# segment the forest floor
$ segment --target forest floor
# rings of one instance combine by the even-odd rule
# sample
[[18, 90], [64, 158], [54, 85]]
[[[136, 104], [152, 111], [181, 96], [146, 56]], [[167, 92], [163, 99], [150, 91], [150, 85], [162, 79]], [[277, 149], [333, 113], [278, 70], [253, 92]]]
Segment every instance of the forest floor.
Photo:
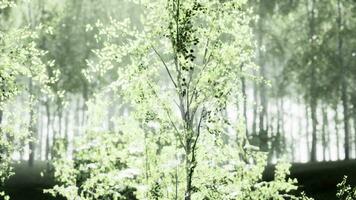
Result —
[[23, 162], [13, 164], [15, 174], [6, 182], [5, 186], [5, 190], [7, 194], [11, 197], [11, 200], [51, 200], [62, 199], [60, 198], [54, 198], [49, 194], [44, 194], [43, 191], [45, 189], [49, 189], [54, 186], [55, 183], [52, 175], [53, 173], [53, 169], [48, 162], [35, 162], [33, 166], [29, 167], [28, 162], [23, 161]]
[[[305, 163], [296, 163], [292, 164], [291, 171], [291, 178], [297, 178], [300, 188], [299, 192], [305, 191], [308, 197], [312, 197], [316, 200], [336, 200], [337, 184], [343, 180], [344, 175], [348, 176], [348, 184], [356, 187], [356, 160], [352, 160], [348, 161], [339, 161], [327, 162]], [[264, 177], [265, 180], [271, 180], [273, 177], [274, 166], [268, 166], [265, 172]]]
[[[312, 197], [316, 200], [336, 200], [336, 187], [337, 183], [341, 182], [344, 175], [348, 176], [349, 184], [356, 186], [356, 160], [350, 161], [324, 162], [297, 164], [299, 163], [292, 164], [291, 173], [291, 178], [297, 178], [300, 185], [300, 191], [297, 192], [305, 191], [308, 196]], [[44, 162], [36, 162], [33, 167], [29, 167], [27, 162], [23, 162], [19, 163], [14, 163], [14, 169], [16, 174], [7, 181], [5, 190], [10, 196], [12, 200], [50, 200], [61, 199], [52, 197], [48, 194], [43, 194], [43, 189], [49, 189], [55, 184], [51, 175], [53, 171], [48, 163]], [[273, 177], [274, 166], [272, 164], [266, 168], [264, 175], [264, 180], [271, 180]]]

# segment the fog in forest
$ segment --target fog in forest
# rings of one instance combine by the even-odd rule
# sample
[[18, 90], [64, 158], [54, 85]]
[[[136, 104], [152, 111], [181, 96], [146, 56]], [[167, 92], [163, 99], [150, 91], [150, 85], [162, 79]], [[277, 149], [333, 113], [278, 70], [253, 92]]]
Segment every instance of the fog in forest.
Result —
[[349, 200], [356, 199], [356, 28], [356, 0], [290, 0], [286, 1], [266, 0], [89, 0], [0, 0], [0, 199], [50, 200], [55, 199], [81, 200], [152, 199], [216, 200], [279, 199], [321, 200], [336, 199]]

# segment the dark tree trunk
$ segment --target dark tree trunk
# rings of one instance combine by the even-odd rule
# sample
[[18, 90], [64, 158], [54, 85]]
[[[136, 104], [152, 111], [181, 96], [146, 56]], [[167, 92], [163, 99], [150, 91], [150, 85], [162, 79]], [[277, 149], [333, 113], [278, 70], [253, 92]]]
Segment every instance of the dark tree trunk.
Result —
[[49, 141], [50, 133], [51, 115], [50, 107], [49, 102], [49, 101], [48, 99], [45, 105], [46, 109], [47, 122], [46, 127], [46, 145], [45, 154], [45, 158], [48, 162], [49, 159], [50, 153], [50, 145]]
[[[295, 131], [294, 127], [293, 129], [294, 123], [290, 123], [290, 133], [288, 134], [291, 134], [291, 138], [292, 140], [290, 145], [291, 151], [291, 153], [292, 163], [295, 159], [295, 154], [296, 140], [294, 134], [295, 134], [294, 129]], [[292, 110], [292, 103], [293, 102], [289, 101], [289, 110]], [[294, 117], [290, 115], [289, 117], [292, 118]], [[286, 138], [286, 136], [283, 137]]]
[[[300, 147], [300, 141], [302, 137], [303, 139], [303, 134], [302, 129], [303, 131], [302, 118], [302, 113], [300, 109], [298, 116], [298, 137], [299, 141], [298, 145], [298, 149], [302, 147]], [[302, 157], [301, 153], [298, 153], [299, 157], [298, 158], [300, 162], [302, 159]], [[299, 107], [301, 105], [299, 101], [298, 103]]]
[[315, 100], [313, 100], [311, 104], [311, 112], [312, 130], [312, 139], [311, 150], [311, 154], [310, 161], [314, 162], [317, 161], [317, 156], [316, 158], [317, 152], [317, 118], [316, 114], [317, 108]]
[[35, 157], [36, 142], [38, 138], [36, 137], [37, 135], [37, 130], [36, 125], [35, 114], [34, 109], [32, 104], [33, 104], [32, 100], [33, 96], [33, 85], [32, 78], [30, 78], [29, 82], [29, 86], [30, 102], [31, 102], [30, 106], [30, 110], [29, 127], [29, 131], [31, 139], [29, 143], [29, 156], [28, 165], [32, 167], [34, 163]]
[[56, 156], [55, 153], [56, 144], [58, 131], [56, 126], [56, 122], [58, 124], [57, 120], [59, 120], [55, 118], [58, 118], [58, 110], [56, 110], [53, 114], [53, 120], [52, 125], [53, 123], [52, 130], [52, 145], [50, 150], [51, 152], [51, 157], [52, 159]]
[[[354, 142], [355, 152], [356, 150], [356, 93], [353, 101], [353, 121], [354, 135], [355, 139]], [[356, 156], [356, 151], [355, 154]]]
[[86, 121], [86, 113], [88, 109], [87, 104], [87, 102], [89, 98], [88, 89], [89, 91], [87, 84], [85, 84], [84, 87], [83, 94], [83, 98], [82, 113], [82, 119], [81, 126], [83, 127], [85, 125]]
[[[108, 109], [108, 130], [110, 131], [114, 131], [114, 124], [113, 120], [112, 120], [115, 114], [116, 110], [115, 103], [111, 103], [113, 104], [109, 106]], [[114, 97], [113, 91], [112, 93], [111, 91], [109, 95], [112, 100]]]
[[[268, 139], [267, 120], [267, 100], [265, 84], [261, 82], [259, 89], [261, 108], [261, 110], [259, 114], [259, 130], [260, 146], [261, 150], [267, 152], [269, 151], [268, 144]], [[265, 62], [264, 60], [262, 48], [263, 44], [263, 16], [262, 18], [263, 12], [262, 3], [259, 3], [259, 16], [260, 16], [257, 23], [257, 55], [257, 61], [260, 68], [260, 76], [264, 78], [266, 77], [265, 66]]]
[[42, 155], [43, 147], [42, 143], [43, 135], [43, 116], [41, 110], [42, 112], [41, 106], [38, 106], [38, 110], [39, 116], [38, 114], [39, 120], [39, 140], [38, 138], [39, 143], [38, 152], [39, 150], [38, 155], [39, 153], [38, 157], [40, 161], [41, 160], [43, 159]]
[[351, 97], [352, 111], [353, 124], [354, 134], [354, 143], [355, 157], [356, 155], [356, 92], [355, 90]]
[[63, 111], [61, 105], [58, 109], [58, 133], [59, 137], [62, 137], [62, 125]]
[[254, 99], [253, 110], [252, 127], [252, 133], [253, 137], [256, 137], [257, 133], [257, 113], [258, 97], [258, 90], [257, 85], [254, 81], [253, 88], [253, 95]]
[[350, 158], [349, 137], [350, 137], [349, 130], [349, 121], [348, 100], [347, 93], [348, 87], [347, 89], [346, 74], [347, 72], [346, 65], [344, 65], [342, 47], [343, 49], [343, 40], [341, 34], [341, 30], [343, 25], [342, 18], [341, 8], [341, 4], [340, 0], [338, 0], [337, 2], [338, 18], [337, 16], [338, 32], [338, 39], [337, 48], [339, 66], [341, 70], [341, 94], [344, 119], [343, 117], [345, 139], [344, 142], [344, 148], [345, 160], [347, 160]]
[[74, 137], [78, 136], [79, 134], [80, 136], [80, 97], [78, 97], [76, 104], [75, 119], [75, 128]]
[[2, 124], [3, 112], [0, 108], [0, 126]]
[[[309, 105], [305, 104], [305, 112], [306, 128], [305, 126], [306, 130], [305, 128], [306, 134], [306, 140], [307, 152], [311, 152], [310, 143], [310, 133], [309, 126], [310, 128], [309, 121], [309, 111], [308, 106]], [[309, 154], [308, 157], [310, 158]]]
[[285, 118], [284, 105], [284, 98], [282, 98], [281, 101], [281, 109], [280, 107], [281, 115], [281, 136], [280, 141], [281, 139], [280, 146], [281, 144], [280, 150], [281, 152], [286, 150], [287, 141], [286, 140], [285, 122]]
[[[241, 79], [241, 87], [243, 98], [243, 112], [245, 128], [246, 132], [246, 136], [248, 137], [249, 133], [248, 134], [248, 129], [247, 125], [248, 127], [247, 114], [247, 102], [246, 85], [246, 81], [244, 76], [242, 76]], [[243, 65], [241, 65], [240, 69], [242, 72], [243, 68]]]
[[[315, 90], [317, 89], [315, 85], [316, 75], [316, 69], [317, 65], [315, 64], [314, 59], [311, 59], [311, 69], [310, 84], [309, 82], [310, 88], [309, 101], [310, 105], [312, 128], [312, 142], [310, 156], [310, 162], [311, 160], [313, 162], [317, 160], [317, 156], [316, 158], [317, 152], [317, 118], [316, 114], [317, 110], [317, 97], [315, 96], [317, 91]], [[307, 0], [307, 7], [306, 5], [308, 19], [309, 23], [309, 32], [308, 36], [311, 41], [311, 50], [312, 56], [312, 58], [315, 53], [315, 42], [313, 38], [315, 35], [315, 13], [316, 1], [314, 0]], [[309, 9], [309, 6], [310, 2], [311, 4]]]
[[275, 150], [276, 148], [276, 157], [279, 158], [280, 158], [281, 150], [282, 147], [281, 142], [282, 144], [281, 135], [281, 107], [278, 102], [277, 100], [277, 121], [276, 136], [275, 140], [276, 145]]
[[322, 123], [323, 121], [322, 130], [322, 138], [323, 158], [324, 162], [326, 159], [327, 143], [327, 125], [328, 121], [327, 119], [327, 115], [326, 111], [325, 106], [322, 106], [322, 116], [323, 118]]
[[336, 105], [334, 109], [335, 113], [334, 118], [334, 127], [336, 136], [337, 150], [337, 158], [339, 161], [340, 157], [340, 143], [339, 128], [338, 126], [339, 122], [338, 110], [338, 106]]
[[68, 109], [65, 113], [65, 117], [64, 132], [65, 148], [67, 150], [68, 150], [69, 138], [69, 116], [70, 114]]

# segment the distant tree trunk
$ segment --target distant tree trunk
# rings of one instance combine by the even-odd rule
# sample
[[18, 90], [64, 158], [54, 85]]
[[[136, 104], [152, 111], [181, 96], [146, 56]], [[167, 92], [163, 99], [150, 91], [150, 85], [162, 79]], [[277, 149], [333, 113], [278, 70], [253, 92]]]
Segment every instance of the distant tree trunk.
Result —
[[[261, 110], [259, 114], [259, 129], [260, 147], [262, 151], [268, 152], [268, 132], [266, 124], [268, 124], [267, 121], [267, 101], [265, 84], [261, 83], [259, 89], [261, 108]], [[264, 78], [265, 78], [266, 74], [265, 69], [265, 62], [263, 56], [263, 52], [262, 48], [263, 44], [263, 17], [260, 17], [264, 14], [263, 13], [262, 3], [259, 3], [259, 14], [260, 18], [258, 19], [257, 30], [257, 54], [258, 64], [260, 68], [260, 76]]]
[[[114, 131], [114, 124], [113, 120], [112, 120], [115, 114], [116, 110], [115, 103], [112, 103], [108, 108], [108, 130], [111, 131], [109, 132]], [[113, 99], [114, 97], [113, 91], [112, 93], [111, 91], [109, 95], [110, 99]]]
[[326, 148], [327, 152], [328, 160], [332, 161], [331, 156], [331, 133], [329, 121], [329, 113], [327, 108], [325, 111], [325, 116], [326, 122], [325, 126], [326, 130], [326, 140], [327, 150]]
[[[3, 111], [4, 110], [0, 109], [0, 140], [3, 138], [1, 138], [3, 133], [2, 132], [2, 125], [1, 127], [2, 123], [3, 115]], [[1, 105], [1, 101], [0, 103]], [[1, 161], [1, 157], [0, 159]]]
[[345, 160], [347, 160], [350, 158], [349, 137], [349, 119], [348, 102], [347, 93], [348, 87], [347, 89], [346, 74], [347, 72], [346, 65], [344, 65], [342, 47], [343, 49], [343, 40], [341, 35], [341, 31], [343, 24], [341, 10], [341, 4], [340, 0], [338, 0], [337, 2], [338, 18], [337, 16], [338, 32], [338, 44], [337, 42], [338, 63], [341, 70], [341, 91], [344, 119], [343, 117], [344, 127], [344, 131], [345, 135], [344, 146]]
[[80, 97], [78, 97], [76, 104], [75, 119], [75, 131], [74, 136], [76, 136], [80, 135]]
[[[317, 156], [316, 158], [317, 152], [317, 118], [316, 114], [317, 110], [317, 97], [315, 97], [316, 91], [315, 85], [316, 75], [316, 66], [314, 62], [314, 59], [311, 59], [311, 65], [310, 88], [310, 93], [309, 100], [311, 112], [312, 132], [312, 142], [310, 156], [310, 160], [313, 162], [317, 160]], [[309, 23], [309, 32], [308, 36], [311, 41], [311, 48], [312, 56], [315, 52], [315, 42], [313, 38], [314, 38], [315, 34], [315, 7], [316, 1], [314, 0], [307, 0], [307, 7], [306, 5], [308, 19]], [[309, 9], [309, 6], [310, 2], [311, 4]]]
[[65, 120], [64, 124], [65, 122], [64, 126], [65, 124], [64, 129], [65, 129], [64, 132], [65, 132], [64, 135], [65, 147], [66, 151], [68, 150], [69, 138], [69, 128], [68, 130], [69, 122], [69, 116], [70, 114], [68, 108], [65, 113]]
[[46, 145], [45, 154], [45, 158], [48, 162], [49, 159], [50, 151], [50, 145], [49, 141], [50, 131], [51, 115], [50, 106], [49, 100], [47, 100], [45, 105], [46, 111], [47, 120], [46, 131]]
[[253, 88], [253, 96], [254, 100], [253, 109], [252, 126], [252, 133], [253, 137], [256, 137], [257, 133], [257, 115], [258, 99], [258, 90], [257, 85], [254, 81]]
[[281, 98], [281, 109], [280, 107], [281, 115], [281, 131], [280, 135], [281, 134], [280, 138], [281, 142], [280, 142], [281, 144], [280, 151], [285, 151], [286, 149], [287, 143], [286, 139], [285, 122], [285, 118], [284, 114], [285, 116], [284, 107], [284, 98]]
[[355, 156], [356, 154], [356, 94], [354, 94], [355, 96], [353, 102], [353, 118], [354, 128], [353, 126], [354, 130], [354, 134], [355, 138], [354, 142], [355, 144], [354, 143], [355, 151]]
[[[298, 149], [302, 148], [301, 147], [300, 145], [300, 141], [303, 137], [303, 133], [302, 132], [303, 128], [302, 121], [302, 113], [301, 110], [298, 114], [298, 141], [299, 139]], [[300, 162], [302, 160], [301, 153], [298, 154], [299, 158], [298, 158]], [[301, 105], [299, 102], [299, 106]]]
[[29, 85], [30, 103], [30, 110], [29, 127], [29, 131], [31, 139], [29, 143], [29, 156], [28, 165], [32, 167], [34, 163], [35, 157], [35, 153], [37, 137], [37, 131], [36, 122], [34, 109], [32, 103], [33, 105], [33, 81], [31, 77], [29, 81]]
[[57, 138], [58, 128], [56, 127], [56, 123], [58, 126], [58, 122], [56, 122], [58, 117], [58, 108], [53, 114], [53, 119], [52, 134], [53, 132], [52, 137], [52, 141], [51, 152], [51, 156], [52, 160], [55, 156], [55, 150]]
[[318, 159], [316, 157], [317, 151], [317, 121], [316, 112], [317, 108], [316, 104], [316, 100], [313, 100], [311, 104], [311, 111], [312, 129], [312, 138], [311, 155], [310, 159], [313, 163], [314, 162]]
[[338, 106], [336, 105], [334, 109], [335, 114], [334, 117], [334, 127], [336, 136], [337, 150], [337, 158], [339, 161], [340, 157], [340, 143], [339, 132], [338, 123], [339, 119], [338, 114]]
[[4, 110], [0, 109], [0, 134], [1, 132], [1, 127], [3, 116], [3, 111]]
[[[248, 127], [247, 116], [247, 103], [246, 86], [246, 81], [244, 76], [242, 76], [241, 79], [241, 87], [243, 98], [243, 114], [245, 122], [244, 124], [245, 124], [246, 135], [248, 138], [249, 132], [248, 134], [248, 129], [247, 125]], [[241, 65], [240, 68], [241, 72], [243, 68], [243, 65]]]
[[328, 124], [327, 118], [327, 114], [325, 108], [325, 106], [322, 106], [322, 115], [323, 119], [322, 122], [323, 120], [322, 131], [322, 137], [323, 159], [325, 162], [326, 158], [327, 142], [326, 135], [327, 133], [326, 132], [327, 122]]
[[63, 109], [61, 105], [58, 109], [58, 134], [60, 138], [62, 135], [62, 123], [63, 113]]
[[268, 163], [272, 163], [273, 158], [277, 158], [277, 147], [278, 145], [276, 144], [277, 132], [275, 129], [277, 126], [274, 126], [278, 123], [277, 116], [275, 116], [271, 118], [269, 122], [269, 130], [271, 134], [271, 148], [270, 153], [268, 157]]
[[39, 150], [38, 154], [39, 154], [38, 156], [39, 160], [42, 160], [42, 153], [43, 147], [42, 143], [43, 135], [43, 116], [41, 110], [42, 112], [41, 106], [38, 106], [38, 110], [39, 124], [39, 145], [38, 150], [39, 148], [38, 152]]
[[81, 126], [83, 127], [85, 125], [86, 121], [86, 113], [88, 109], [87, 104], [88, 98], [89, 100], [89, 96], [88, 91], [89, 93], [88, 85], [86, 84], [84, 84], [83, 95], [83, 100], [82, 119]]
[[[310, 144], [310, 139], [309, 124], [309, 111], [308, 106], [309, 105], [305, 104], [305, 112], [306, 128], [306, 140], [307, 152], [310, 152], [311, 151]], [[309, 158], [309, 155], [308, 156]]]
[[281, 141], [282, 143], [281, 136], [281, 108], [277, 100], [277, 121], [276, 134], [275, 139], [276, 143], [275, 141], [276, 146], [274, 147], [276, 150], [276, 157], [279, 158], [280, 158], [281, 148], [282, 148]]
[[[291, 123], [289, 124], [290, 128], [290, 133], [289, 133], [291, 136], [291, 141], [292, 139], [290, 146], [291, 150], [291, 154], [292, 162], [295, 161], [295, 146], [296, 140], [294, 134], [295, 134], [294, 129], [295, 131], [294, 127], [294, 123]], [[289, 110], [292, 110], [292, 104], [290, 100], [289, 103]], [[289, 118], [293, 120], [293, 118], [295, 116], [292, 116], [290, 114]], [[284, 137], [285, 138], [286, 138], [285, 134]]]

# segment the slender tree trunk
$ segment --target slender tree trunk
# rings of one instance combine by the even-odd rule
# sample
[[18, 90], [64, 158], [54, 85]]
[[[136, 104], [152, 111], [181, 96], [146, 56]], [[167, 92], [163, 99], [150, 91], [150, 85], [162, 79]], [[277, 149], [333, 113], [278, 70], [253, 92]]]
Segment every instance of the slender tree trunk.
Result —
[[[195, 150], [195, 143], [193, 146], [193, 135], [185, 137], [185, 156], [186, 154], [185, 160], [186, 180], [185, 200], [191, 200], [191, 196], [193, 191], [192, 183], [193, 177], [195, 170], [196, 165]], [[182, 118], [185, 124], [185, 129], [186, 133], [194, 133], [192, 126], [192, 121], [183, 113], [190, 112], [186, 111], [185, 112], [185, 108], [183, 108], [182, 112]], [[184, 107], [184, 103], [182, 101], [181, 104]]]
[[355, 140], [354, 139], [355, 154], [356, 157], [356, 93], [355, 96], [353, 103], [353, 118], [354, 128], [353, 126], [354, 130], [354, 134]]
[[56, 127], [56, 123], [58, 126], [58, 122], [56, 122], [58, 119], [58, 108], [55, 112], [54, 110], [53, 116], [53, 120], [52, 125], [53, 123], [52, 130], [53, 134], [52, 135], [52, 143], [51, 152], [51, 156], [52, 160], [56, 155], [55, 154], [56, 143], [57, 139], [58, 127]]
[[81, 125], [83, 128], [86, 122], [86, 113], [88, 109], [87, 104], [88, 98], [89, 100], [88, 91], [88, 87], [86, 83], [84, 86], [83, 95], [83, 99], [82, 120]]
[[281, 142], [282, 144], [281, 133], [281, 107], [278, 102], [277, 100], [277, 121], [276, 136], [275, 141], [276, 139], [276, 145], [275, 150], [276, 148], [276, 158], [280, 158], [281, 149], [282, 147]]
[[[3, 136], [2, 127], [3, 114], [3, 110], [1, 108], [0, 111], [0, 141], [2, 138], [1, 137]], [[2, 163], [2, 159], [0, 156], [0, 160]], [[0, 102], [0, 106], [1, 104], [3, 102]]]
[[46, 129], [46, 145], [45, 154], [45, 158], [48, 162], [49, 159], [50, 153], [50, 145], [49, 141], [50, 133], [51, 114], [49, 102], [49, 101], [48, 99], [45, 105], [46, 109], [47, 122]]
[[41, 106], [38, 106], [38, 111], [39, 115], [38, 113], [39, 121], [39, 145], [38, 149], [39, 147], [39, 153], [38, 151], [39, 155], [38, 156], [39, 160], [42, 160], [43, 159], [42, 155], [43, 147], [42, 143], [43, 139], [43, 116], [41, 110], [42, 112]]
[[281, 134], [280, 138], [281, 142], [280, 141], [281, 145], [280, 150], [281, 152], [286, 150], [287, 143], [286, 138], [285, 124], [285, 120], [284, 103], [284, 98], [281, 98], [281, 109], [280, 107], [281, 115], [281, 131], [280, 135]]
[[[327, 135], [328, 149], [328, 157], [331, 162], [332, 160], [332, 152], [331, 148], [332, 150], [332, 146], [331, 131], [331, 127], [329, 123], [327, 126], [328, 133], [327, 131]], [[328, 116], [328, 111], [327, 114]]]
[[271, 134], [271, 147], [270, 154], [268, 156], [268, 163], [272, 163], [273, 159], [276, 158], [277, 158], [277, 145], [278, 147], [277, 140], [277, 133], [275, 129], [278, 126], [275, 126], [278, 122], [277, 116], [275, 116], [271, 118], [269, 125], [269, 130]]
[[[302, 118], [302, 114], [301, 109], [298, 114], [298, 146], [299, 150], [301, 147], [301, 143], [300, 141], [302, 137], [303, 139], [303, 134], [302, 129], [303, 131]], [[302, 160], [301, 153], [298, 153], [299, 158], [298, 156], [299, 161], [301, 161]], [[299, 101], [298, 106], [300, 106], [301, 105]]]
[[[314, 59], [311, 59], [311, 69], [310, 86], [310, 96], [309, 96], [311, 112], [312, 132], [312, 143], [311, 150], [310, 155], [311, 153], [310, 160], [313, 162], [317, 160], [317, 156], [316, 158], [317, 152], [317, 118], [316, 114], [317, 110], [317, 97], [315, 96], [316, 92], [315, 84], [316, 76], [316, 67], [317, 67], [314, 61]], [[314, 40], [315, 32], [315, 11], [316, 1], [314, 0], [307, 0], [307, 7], [306, 5], [307, 10], [307, 14], [309, 22], [309, 32], [308, 36], [311, 41], [311, 49], [312, 55], [315, 54], [315, 45], [316, 45]], [[310, 4], [310, 9], [309, 7]]]
[[[178, 200], [178, 196], [179, 180], [178, 171], [179, 167], [180, 166], [176, 165], [175, 170], [175, 200]], [[176, 145], [175, 152], [175, 158], [177, 163], [179, 163], [178, 152], [178, 139], [179, 138], [175, 137], [175, 147]]]
[[59, 137], [62, 137], [63, 133], [62, 135], [62, 123], [63, 113], [63, 109], [60, 105], [58, 112], [58, 133]]
[[326, 158], [327, 143], [326, 134], [327, 134], [326, 131], [326, 127], [328, 122], [327, 120], [327, 116], [325, 108], [325, 106], [322, 106], [322, 114], [323, 118], [322, 133], [322, 137], [323, 159], [325, 162]]
[[[292, 140], [290, 145], [291, 151], [291, 153], [292, 163], [295, 159], [295, 148], [296, 144], [295, 146], [296, 141], [294, 127], [294, 123], [290, 123], [289, 125], [290, 127], [289, 131], [290, 129], [291, 138]], [[289, 101], [289, 110], [292, 110], [292, 103], [293, 102]], [[294, 116], [290, 115], [289, 114], [289, 119], [293, 119]], [[286, 138], [286, 137], [287, 136], [283, 137]]]
[[[268, 152], [268, 132], [266, 124], [267, 124], [267, 101], [265, 84], [261, 83], [259, 89], [261, 108], [261, 110], [259, 114], [259, 129], [260, 147], [262, 151]], [[258, 64], [260, 68], [260, 76], [264, 78], [265, 78], [266, 74], [265, 69], [265, 62], [263, 56], [263, 52], [262, 48], [263, 44], [263, 20], [264, 20], [262, 16], [263, 12], [262, 3], [259, 3], [259, 17], [257, 27], [257, 59]]]
[[341, 87], [341, 91], [343, 111], [344, 119], [343, 117], [344, 127], [344, 132], [345, 136], [344, 145], [345, 160], [347, 160], [350, 158], [349, 137], [349, 119], [348, 102], [347, 93], [348, 87], [347, 89], [346, 74], [347, 72], [346, 65], [344, 65], [342, 47], [343, 49], [343, 40], [341, 35], [341, 31], [343, 24], [341, 10], [341, 4], [340, 0], [338, 0], [337, 3], [338, 16], [337, 20], [338, 28], [338, 41], [337, 46], [338, 58], [339, 66], [341, 70], [341, 80], [342, 78]]
[[334, 109], [335, 113], [334, 118], [334, 126], [336, 137], [337, 156], [337, 160], [341, 159], [340, 158], [340, 143], [339, 130], [338, 125], [339, 121], [338, 112], [338, 106], [336, 105]]
[[[241, 79], [241, 87], [243, 98], [243, 112], [245, 128], [246, 132], [246, 136], [248, 137], [249, 133], [248, 134], [248, 129], [247, 112], [247, 102], [246, 85], [246, 81], [244, 76], [242, 76]], [[242, 72], [243, 68], [243, 65], [241, 65], [240, 69]]]
[[192, 177], [190, 175], [191, 162], [190, 161], [190, 152], [187, 152], [186, 159], [186, 185], [185, 200], [189, 200], [191, 199], [192, 183]]
[[29, 127], [29, 131], [31, 139], [29, 143], [29, 156], [28, 165], [32, 167], [34, 163], [35, 157], [36, 142], [38, 138], [36, 137], [37, 135], [36, 125], [35, 114], [33, 106], [33, 85], [32, 78], [30, 78], [29, 83], [30, 104], [30, 110]]
[[330, 148], [331, 140], [331, 133], [329, 121], [329, 115], [328, 108], [326, 108], [325, 111], [324, 115], [326, 123], [325, 125], [326, 135], [326, 150], [327, 152], [328, 160], [331, 160], [331, 146]]
[[316, 112], [317, 108], [315, 100], [313, 100], [311, 107], [311, 111], [312, 129], [312, 139], [311, 152], [311, 156], [310, 160], [313, 162], [317, 161], [317, 156], [316, 158], [317, 152], [317, 119]]
[[258, 90], [257, 85], [254, 81], [253, 88], [253, 95], [254, 99], [253, 110], [252, 127], [252, 133], [253, 137], [256, 137], [257, 135], [257, 113], [258, 97]]
[[64, 134], [65, 146], [66, 152], [68, 152], [67, 149], [68, 151], [69, 137], [69, 128], [68, 130], [69, 124], [69, 116], [70, 114], [68, 108], [65, 112], [65, 120], [64, 124], [65, 122], [64, 126], [65, 124], [64, 129]]
[[[308, 104], [305, 104], [305, 112], [306, 128], [305, 126], [306, 130], [305, 128], [306, 134], [306, 142], [307, 152], [311, 152], [310, 143], [310, 133], [309, 126], [310, 128], [309, 121], [309, 113]], [[309, 158], [308, 159], [311, 157], [308, 155]]]
[[80, 135], [80, 97], [78, 97], [76, 104], [75, 119], [75, 130], [74, 135], [75, 137], [79, 135]]
[[[114, 124], [113, 120], [112, 120], [115, 114], [116, 110], [115, 103], [114, 103], [108, 107], [108, 130], [110, 131], [114, 131]], [[112, 100], [114, 97], [114, 95], [112, 91], [109, 95]]]

